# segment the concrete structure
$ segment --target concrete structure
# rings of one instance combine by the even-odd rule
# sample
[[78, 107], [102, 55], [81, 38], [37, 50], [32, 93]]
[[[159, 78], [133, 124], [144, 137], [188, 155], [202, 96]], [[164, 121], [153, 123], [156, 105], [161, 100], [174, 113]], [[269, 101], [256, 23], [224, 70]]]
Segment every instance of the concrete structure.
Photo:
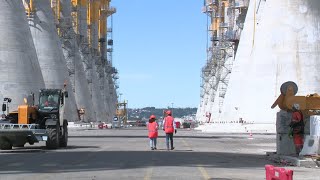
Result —
[[242, 107], [240, 107], [240, 103], [238, 99], [242, 98], [243, 91], [245, 87], [244, 86], [244, 81], [248, 78], [246, 74], [249, 69], [250, 61], [250, 56], [253, 50], [253, 45], [254, 47], [253, 40], [254, 29], [253, 27], [256, 22], [255, 19], [256, 5], [254, 1], [250, 1], [247, 12], [245, 20], [243, 29], [241, 33], [238, 49], [236, 55], [235, 60], [232, 71], [229, 85], [222, 110], [221, 116], [221, 120], [229, 122], [231, 121], [235, 121], [239, 123], [240, 118], [242, 118]]
[[92, 64], [92, 71], [91, 75], [92, 85], [92, 98], [97, 120], [100, 121], [106, 121], [107, 119], [105, 111], [103, 97], [101, 93], [101, 84], [99, 80], [98, 81], [97, 63], [101, 62], [100, 59], [100, 55], [98, 51], [98, 25], [99, 15], [100, 1], [96, 0], [92, 0], [94, 1], [88, 1], [88, 22], [87, 20], [88, 28], [87, 35], [90, 52], [91, 59], [88, 60], [91, 62], [87, 62]]
[[[85, 0], [81, 1], [73, 1], [73, 10], [72, 14], [73, 28], [76, 33], [77, 38], [77, 42], [80, 48], [80, 55], [83, 62], [84, 69], [89, 86], [89, 90], [93, 101], [93, 106], [94, 112], [96, 116], [97, 121], [110, 121], [112, 118], [112, 113], [109, 107], [112, 103], [116, 106], [116, 102], [109, 102], [107, 101], [110, 95], [108, 94], [109, 90], [109, 85], [105, 84], [106, 75], [104, 70], [106, 63], [105, 55], [106, 41], [107, 16], [113, 13], [109, 9], [109, 5], [110, 1], [104, 0], [96, 0], [90, 1]], [[110, 82], [113, 84], [113, 81]]]
[[67, 0], [62, 0], [61, 3], [62, 7], [61, 16], [59, 24], [60, 29], [59, 29], [62, 42], [63, 52], [67, 62], [67, 65], [70, 77], [73, 87], [73, 91], [75, 92], [76, 98], [77, 107], [85, 109], [84, 121], [96, 121], [95, 112], [94, 114], [93, 104], [90, 93], [87, 80], [86, 79], [85, 71], [82, 60], [80, 54], [80, 50], [77, 42], [75, 30], [72, 27], [71, 7], [71, 2]]
[[197, 114], [199, 121], [221, 122], [220, 117], [225, 98], [226, 92], [229, 85], [229, 81], [235, 54], [238, 48], [239, 36], [243, 28], [243, 23], [247, 10], [248, 4], [248, 0], [230, 0], [232, 1], [221, 0], [217, 1], [207, 0], [203, 12], [209, 16], [208, 37], [210, 37], [207, 52], [207, 62], [205, 66], [202, 70], [202, 87], [200, 108]]
[[0, 22], [1, 23], [0, 30], [0, 64], [1, 68], [0, 77], [0, 82], [1, 86], [0, 91], [0, 98], [2, 101], [4, 97], [8, 97], [12, 99], [11, 107], [10, 111], [17, 110], [18, 105], [23, 103], [23, 98], [30, 94], [32, 92], [38, 97], [37, 93], [39, 89], [45, 87], [38, 60], [35, 48], [33, 43], [31, 33], [27, 21], [24, 8], [21, 0], [11, 0], [9, 1], [2, 1], [0, 4], [1, 11]]
[[116, 87], [117, 85], [110, 82], [113, 82], [113, 77], [112, 79], [111, 75], [106, 76], [108, 77], [109, 81], [110, 96], [110, 100], [109, 102], [111, 103], [110, 107], [111, 113], [114, 112], [116, 112], [116, 106], [111, 104], [115, 103], [113, 102], [118, 102], [117, 97], [117, 93], [116, 91], [117, 87]]
[[304, 145], [302, 150], [300, 153], [300, 155], [320, 155], [320, 117], [319, 115], [315, 115], [313, 116], [309, 116], [311, 117], [307, 119], [309, 120], [304, 122], [306, 122], [305, 127], [305, 132]]
[[233, 66], [229, 84], [218, 122], [227, 123], [233, 126], [234, 122], [239, 123], [239, 121], [247, 123], [258, 124], [275, 124], [276, 120], [276, 114], [279, 109], [272, 110], [270, 107], [280, 93], [280, 86], [287, 81], [292, 81], [296, 82], [299, 88], [298, 94], [305, 95], [316, 92], [320, 92], [320, 86], [316, 81], [320, 75], [316, 69], [319, 63], [318, 58], [320, 53], [318, 45], [319, 41], [319, 29], [318, 25], [319, 21], [320, 2], [316, 0], [297, 1], [299, 0], [283, 1], [272, 0], [264, 1], [257, 1], [251, 0], [249, 6], [235, 59], [235, 63]]
[[27, 11], [32, 8], [32, 12], [28, 16], [29, 25], [35, 46], [46, 88], [57, 89], [63, 88], [63, 84], [66, 82], [69, 93], [68, 102], [65, 112], [65, 116], [68, 121], [79, 121], [79, 118], [77, 114], [77, 109], [75, 100], [75, 96], [71, 86], [68, 72], [60, 41], [54, 20], [54, 16], [49, 1], [35, 0], [37, 1], [33, 1], [33, 8], [25, 0], [25, 7]]
[[[280, 86], [285, 82], [290, 80], [296, 82], [299, 88], [298, 94], [305, 95], [316, 92], [320, 92], [320, 86], [316, 81], [320, 75], [316, 69], [319, 63], [318, 60], [320, 53], [317, 40], [318, 35], [318, 22], [319, 24], [318, 14], [320, 9], [313, 9], [312, 7], [320, 7], [313, 3], [319, 2], [314, 0], [302, 1], [267, 1], [264, 8], [264, 13], [258, 27], [257, 26], [254, 42], [253, 52], [250, 56], [250, 62], [247, 66], [243, 64], [247, 69], [246, 74], [244, 74], [243, 79], [247, 79], [241, 86], [242, 92], [237, 99], [232, 99], [232, 101], [238, 101], [241, 116], [246, 122], [265, 123], [274, 123], [276, 118], [276, 110], [271, 110], [270, 106], [280, 93]], [[235, 89], [231, 89], [230, 94], [238, 91]], [[253, 110], [253, 106], [258, 107]]]
[[292, 156], [296, 155], [296, 152], [295, 147], [293, 142], [293, 138], [289, 136], [290, 125], [292, 116], [292, 112], [288, 112], [281, 110], [281, 111], [277, 113], [277, 118], [276, 122], [277, 134], [276, 139], [277, 137], [276, 143], [277, 147], [277, 151], [276, 151], [278, 155], [287, 155]]

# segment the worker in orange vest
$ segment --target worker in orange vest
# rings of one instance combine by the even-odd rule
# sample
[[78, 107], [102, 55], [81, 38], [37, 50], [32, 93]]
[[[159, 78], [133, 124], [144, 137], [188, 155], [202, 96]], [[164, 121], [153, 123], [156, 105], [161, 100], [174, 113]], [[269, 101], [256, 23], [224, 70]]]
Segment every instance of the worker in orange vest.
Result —
[[164, 118], [163, 125], [163, 130], [165, 131], [166, 135], [166, 142], [167, 150], [169, 150], [169, 141], [170, 139], [170, 147], [171, 147], [170, 149], [173, 150], [174, 149], [173, 142], [173, 135], [174, 131], [175, 133], [177, 132], [176, 127], [176, 126], [173, 116], [172, 118], [172, 114], [170, 110], [169, 110], [167, 111], [166, 112], [166, 117]]
[[148, 136], [150, 140], [150, 146], [151, 150], [155, 150], [157, 149], [156, 144], [157, 146], [158, 129], [158, 125], [156, 121], [154, 120], [156, 120], [156, 116], [155, 115], [151, 115], [149, 119], [149, 122], [147, 126], [148, 128]]
[[293, 135], [293, 139], [296, 151], [296, 155], [299, 156], [299, 154], [301, 151], [303, 147], [304, 141], [304, 126], [303, 115], [301, 111], [300, 110], [300, 105], [298, 104], [293, 104], [292, 109], [293, 109], [292, 118], [290, 125], [290, 126], [292, 129]]

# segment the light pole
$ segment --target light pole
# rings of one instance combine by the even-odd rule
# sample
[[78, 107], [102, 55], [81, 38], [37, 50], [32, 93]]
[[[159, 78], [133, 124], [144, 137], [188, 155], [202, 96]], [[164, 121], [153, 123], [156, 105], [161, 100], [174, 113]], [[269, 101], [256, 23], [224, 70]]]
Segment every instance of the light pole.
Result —
[[119, 101], [121, 104], [121, 97], [122, 93], [119, 93]]
[[174, 105], [173, 101], [171, 104], [172, 106], [171, 111], [173, 117], [173, 103]]

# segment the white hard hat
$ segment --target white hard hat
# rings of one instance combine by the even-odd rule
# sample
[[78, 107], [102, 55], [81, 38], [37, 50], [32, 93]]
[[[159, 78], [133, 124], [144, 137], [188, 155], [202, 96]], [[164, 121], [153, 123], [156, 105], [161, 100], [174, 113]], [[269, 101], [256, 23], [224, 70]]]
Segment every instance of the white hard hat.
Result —
[[292, 108], [296, 110], [300, 110], [300, 105], [296, 103], [294, 104], [293, 104]]

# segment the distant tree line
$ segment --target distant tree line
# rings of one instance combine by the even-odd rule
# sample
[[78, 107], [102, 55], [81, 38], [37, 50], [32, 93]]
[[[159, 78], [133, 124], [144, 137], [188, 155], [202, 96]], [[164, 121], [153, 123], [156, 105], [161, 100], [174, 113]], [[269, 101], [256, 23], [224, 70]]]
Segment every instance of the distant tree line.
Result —
[[150, 116], [152, 114], [156, 116], [158, 118], [156, 119], [163, 118], [163, 112], [167, 110], [171, 110], [174, 117], [179, 118], [181, 118], [185, 116], [191, 116], [196, 114], [197, 110], [197, 108], [165, 108], [160, 108], [150, 107], [147, 107], [143, 108], [133, 109], [129, 108], [128, 111], [128, 119], [131, 120], [147, 120]]

